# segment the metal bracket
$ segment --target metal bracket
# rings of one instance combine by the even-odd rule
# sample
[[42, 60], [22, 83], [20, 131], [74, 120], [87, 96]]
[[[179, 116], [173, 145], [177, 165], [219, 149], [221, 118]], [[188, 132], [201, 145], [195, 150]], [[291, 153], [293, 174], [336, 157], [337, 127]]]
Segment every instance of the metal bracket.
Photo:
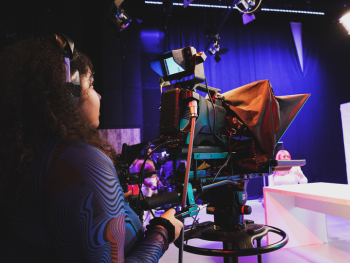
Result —
[[194, 155], [194, 159], [223, 159], [228, 157], [229, 153], [225, 152], [223, 153], [195, 153]]
[[189, 216], [191, 217], [198, 214], [197, 204], [196, 206], [195, 204], [194, 196], [193, 192], [193, 189], [191, 183], [188, 183], [187, 193], [189, 208]]

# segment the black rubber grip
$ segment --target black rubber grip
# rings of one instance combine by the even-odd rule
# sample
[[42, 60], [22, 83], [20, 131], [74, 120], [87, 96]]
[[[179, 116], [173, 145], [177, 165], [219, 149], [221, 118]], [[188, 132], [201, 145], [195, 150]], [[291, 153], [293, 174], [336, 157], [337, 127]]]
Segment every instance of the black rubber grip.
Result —
[[148, 210], [163, 206], [169, 204], [175, 203], [179, 201], [179, 194], [175, 191], [167, 193], [163, 194], [162, 194], [148, 198], [147, 198], [141, 202], [141, 208], [144, 210]]

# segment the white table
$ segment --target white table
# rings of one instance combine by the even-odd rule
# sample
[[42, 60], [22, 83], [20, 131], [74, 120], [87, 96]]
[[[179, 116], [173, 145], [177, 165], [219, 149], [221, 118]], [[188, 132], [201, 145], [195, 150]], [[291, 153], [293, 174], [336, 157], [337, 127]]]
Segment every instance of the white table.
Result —
[[[308, 183], [310, 184], [287, 185], [264, 187], [265, 213], [266, 225], [274, 226], [286, 232], [289, 237], [289, 241], [286, 247], [302, 246], [328, 242], [327, 234], [326, 215], [327, 214], [348, 219], [350, 219], [350, 186], [343, 184], [321, 183]], [[268, 244], [276, 243], [281, 238], [273, 233], [267, 236]]]

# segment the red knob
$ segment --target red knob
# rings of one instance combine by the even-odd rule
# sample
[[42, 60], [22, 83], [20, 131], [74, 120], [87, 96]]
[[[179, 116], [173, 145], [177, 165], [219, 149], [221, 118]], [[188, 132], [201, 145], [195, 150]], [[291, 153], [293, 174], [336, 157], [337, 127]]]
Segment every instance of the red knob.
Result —
[[250, 206], [242, 206], [241, 210], [242, 214], [251, 214], [252, 210]]

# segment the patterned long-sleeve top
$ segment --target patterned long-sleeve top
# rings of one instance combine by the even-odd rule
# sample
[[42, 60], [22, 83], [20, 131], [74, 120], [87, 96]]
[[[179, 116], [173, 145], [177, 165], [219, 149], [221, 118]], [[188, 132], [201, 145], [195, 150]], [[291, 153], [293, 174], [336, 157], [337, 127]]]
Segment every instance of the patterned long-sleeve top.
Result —
[[123, 192], [113, 164], [108, 156], [96, 148], [83, 142], [77, 142], [66, 145], [56, 141], [48, 144], [43, 148], [37, 163], [35, 180], [32, 185], [33, 195], [27, 208], [17, 213], [9, 215], [7, 221], [11, 231], [7, 231], [7, 235], [0, 237], [0, 251], [5, 250], [0, 255], [0, 262], [76, 262], [157, 262], [166, 249], [164, 244], [167, 243], [167, 231], [161, 227], [156, 227], [151, 233], [144, 237], [142, 225], [138, 217], [124, 200]]

